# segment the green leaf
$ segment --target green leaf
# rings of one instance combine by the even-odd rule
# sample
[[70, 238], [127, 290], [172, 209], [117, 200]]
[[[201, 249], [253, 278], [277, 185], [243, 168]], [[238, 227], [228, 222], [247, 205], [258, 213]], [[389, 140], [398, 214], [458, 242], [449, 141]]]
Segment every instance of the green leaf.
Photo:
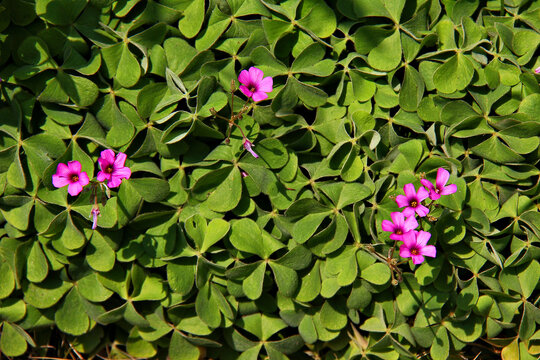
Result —
[[466, 55], [462, 53], [458, 53], [449, 59], [436, 70], [433, 76], [434, 86], [443, 93], [453, 93], [457, 91], [465, 89], [471, 81], [474, 74], [474, 69], [471, 62]]
[[60, 85], [65, 92], [76, 105], [83, 107], [91, 106], [96, 100], [98, 95], [98, 88], [96, 84], [84, 77], [77, 76], [68, 74], [63, 72], [58, 72], [57, 78]]
[[387, 265], [380, 263], [376, 263], [371, 265], [366, 268], [361, 270], [360, 277], [374, 284], [379, 285], [383, 285], [387, 283], [390, 279], [391, 275], [389, 267]]
[[409, 65], [405, 67], [405, 72], [402, 87], [399, 93], [399, 103], [402, 109], [406, 111], [412, 112], [416, 111], [424, 94], [425, 86], [423, 80], [421, 76], [416, 69]]
[[0, 264], [0, 299], [6, 298], [11, 294], [15, 287], [15, 280], [14, 275], [12, 270], [7, 262], [2, 261]]
[[194, 283], [195, 273], [195, 268], [194, 264], [190, 263], [186, 263], [186, 261], [178, 261], [171, 262], [167, 264], [167, 277], [168, 283], [171, 289], [176, 293], [182, 295], [186, 295], [190, 292], [192, 288]]
[[63, 281], [58, 278], [49, 276], [42, 282], [38, 284], [30, 283], [26, 284], [24, 289], [24, 300], [29, 304], [39, 309], [44, 309], [49, 308], [58, 302], [63, 296], [72, 286], [70, 283]]
[[120, 58], [119, 60], [115, 78], [122, 86], [128, 88], [134, 86], [139, 80], [141, 73], [140, 65], [136, 58], [130, 51], [126, 42], [122, 47]]
[[430, 354], [434, 360], [444, 360], [448, 358], [450, 347], [449, 337], [445, 328], [441, 326], [437, 331], [432, 345], [430, 349]]
[[127, 180], [133, 189], [137, 191], [140, 196], [147, 202], [158, 202], [166, 198], [170, 192], [169, 183], [165, 180], [157, 178], [143, 178], [133, 179], [134, 178]]
[[347, 309], [343, 300], [339, 298], [335, 300], [328, 300], [322, 305], [320, 312], [320, 316], [321, 322], [326, 329], [333, 330], [340, 330], [344, 328], [347, 324]]
[[1, 335], [0, 340], [0, 348], [3, 354], [7, 356], [14, 357], [23, 355], [27, 349], [27, 343], [25, 339], [14, 327], [15, 326], [7, 322], [3, 322]]
[[27, 261], [26, 274], [27, 278], [29, 281], [38, 283], [42, 281], [47, 277], [48, 271], [48, 265], [47, 260], [42, 250], [39, 241], [34, 241], [29, 253]]
[[389, 71], [394, 69], [401, 63], [401, 54], [402, 52], [401, 47], [400, 32], [396, 30], [393, 34], [387, 37], [379, 44], [369, 52], [368, 58], [368, 62], [370, 66], [378, 70], [385, 71]]
[[208, 326], [212, 328], [218, 328], [221, 322], [221, 315], [216, 298], [212, 296], [210, 285], [206, 284], [204, 287], [200, 288], [196, 298], [195, 305], [196, 310], [197, 314]]
[[193, 38], [198, 34], [200, 30], [204, 20], [205, 4], [205, 0], [196, 0], [191, 2], [189, 6], [184, 10], [184, 17], [179, 21], [178, 26], [183, 35], [187, 38]]
[[169, 358], [172, 360], [198, 360], [200, 355], [199, 349], [184, 338], [178, 331], [174, 331], [170, 341], [169, 350]]
[[470, 315], [468, 319], [464, 320], [456, 321], [447, 321], [443, 322], [443, 326], [452, 334], [461, 341], [469, 343], [475, 341], [482, 335], [484, 319], [475, 315]]
[[86, 6], [88, 1], [82, 0], [36, 0], [36, 14], [46, 21], [56, 25], [68, 25], [72, 23]]
[[239, 250], [245, 252], [258, 255], [262, 258], [265, 258], [265, 252], [262, 243], [262, 234], [260, 229], [254, 221], [248, 218], [244, 218], [234, 222], [232, 224], [230, 239], [231, 242], [234, 247]]
[[230, 228], [230, 224], [226, 221], [222, 219], [213, 219], [208, 225], [200, 251], [204, 253], [213, 245], [217, 243], [220, 240], [228, 233]]
[[94, 231], [87, 247], [86, 254], [86, 260], [91, 268], [97, 271], [103, 272], [107, 272], [111, 270], [114, 266], [115, 262], [115, 251], [99, 232]]
[[249, 299], [254, 300], [258, 299], [261, 296], [263, 288], [264, 278], [266, 267], [266, 263], [260, 262], [257, 266], [246, 279], [244, 279], [242, 284], [242, 288], [245, 294]]
[[241, 174], [237, 167], [233, 167], [231, 171], [227, 177], [215, 190], [210, 193], [206, 202], [211, 210], [221, 212], [225, 212], [234, 209], [240, 201], [242, 193], [242, 187]]
[[280, 293], [287, 297], [293, 297], [298, 287], [298, 276], [294, 270], [274, 262], [269, 262], [270, 267], [272, 268], [277, 285]]
[[90, 323], [89, 319], [84, 307], [83, 302], [77, 290], [73, 288], [64, 299], [64, 300], [55, 313], [55, 320], [56, 324], [60, 330], [66, 333], [77, 336], [86, 333], [88, 330]]

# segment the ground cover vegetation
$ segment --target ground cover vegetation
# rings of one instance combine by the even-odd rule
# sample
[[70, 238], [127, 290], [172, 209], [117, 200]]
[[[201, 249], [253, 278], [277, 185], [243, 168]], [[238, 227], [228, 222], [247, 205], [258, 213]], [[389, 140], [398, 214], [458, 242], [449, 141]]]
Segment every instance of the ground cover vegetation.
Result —
[[540, 186], [540, 88], [539, 83], [540, 1], [534, 0], [119, 0], [2, 0], [0, 10], [0, 358], [117, 359], [121, 358], [190, 359], [537, 359], [540, 354], [539, 306]]

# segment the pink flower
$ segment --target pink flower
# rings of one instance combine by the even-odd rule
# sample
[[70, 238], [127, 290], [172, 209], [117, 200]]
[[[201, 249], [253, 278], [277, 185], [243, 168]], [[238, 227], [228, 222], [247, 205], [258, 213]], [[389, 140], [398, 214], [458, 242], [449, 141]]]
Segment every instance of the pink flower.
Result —
[[97, 223], [98, 217], [100, 215], [100, 211], [98, 206], [97, 205], [92, 208], [91, 212], [93, 219], [92, 228], [94, 231], [97, 227]]
[[58, 164], [56, 173], [52, 177], [52, 182], [55, 187], [59, 188], [68, 185], [68, 193], [73, 196], [78, 195], [83, 189], [83, 187], [89, 183], [89, 179], [86, 172], [81, 172], [82, 168], [81, 163], [77, 161], [69, 161], [67, 164], [61, 163]]
[[426, 179], [421, 179], [421, 183], [429, 190], [429, 195], [430, 199], [435, 200], [439, 199], [443, 195], [447, 195], [455, 193], [457, 190], [457, 185], [452, 184], [445, 186], [448, 180], [450, 175], [448, 171], [440, 167], [437, 172], [435, 186], [429, 181]]
[[539, 67], [534, 70], [534, 71], [536, 74], [540, 74], [540, 67]]
[[418, 223], [414, 216], [410, 216], [406, 220], [402, 212], [392, 212], [391, 216], [393, 223], [388, 220], [382, 220], [382, 230], [393, 232], [390, 235], [390, 239], [400, 241], [402, 241], [404, 234], [418, 227]]
[[259, 156], [252, 150], [252, 146], [254, 146], [247, 138], [245, 139], [244, 140], [243, 145], [246, 150], [253, 155], [254, 158], [258, 158]]
[[243, 171], [241, 173], [242, 177], [244, 177], [244, 178], [249, 176], [247, 172]]
[[107, 186], [110, 188], [114, 188], [120, 186], [121, 182], [121, 179], [129, 179], [131, 175], [131, 171], [130, 168], [124, 166], [127, 157], [125, 153], [120, 153], [115, 157], [114, 151], [108, 149], [101, 152], [101, 156], [98, 160], [98, 162], [102, 171], [99, 171], [97, 175], [97, 180], [101, 182], [107, 180]]
[[239, 82], [243, 84], [239, 86], [240, 91], [247, 97], [252, 97], [255, 102], [263, 100], [268, 97], [267, 93], [271, 92], [273, 85], [273, 81], [272, 77], [265, 77], [263, 80], [263, 71], [255, 67], [250, 67], [249, 71], [243, 70], [240, 74], [238, 78]]
[[405, 195], [399, 195], [396, 197], [396, 201], [399, 207], [406, 207], [403, 211], [403, 215], [407, 217], [413, 216], [415, 212], [421, 217], [425, 216], [429, 213], [429, 209], [421, 204], [422, 201], [429, 197], [429, 193], [424, 187], [420, 187], [417, 193], [413, 184], [409, 183], [404, 186]]
[[403, 237], [403, 243], [400, 248], [399, 251], [400, 256], [404, 258], [412, 258], [414, 264], [421, 264], [424, 260], [424, 256], [435, 257], [436, 255], [436, 249], [434, 245], [426, 245], [432, 235], [428, 232], [424, 231], [411, 231], [404, 234]]

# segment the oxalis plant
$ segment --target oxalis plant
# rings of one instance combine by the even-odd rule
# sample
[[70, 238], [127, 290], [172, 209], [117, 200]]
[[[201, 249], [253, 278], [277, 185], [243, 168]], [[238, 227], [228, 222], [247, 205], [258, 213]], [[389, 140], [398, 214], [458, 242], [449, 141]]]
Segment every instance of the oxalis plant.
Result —
[[538, 117], [540, 94], [540, 2], [533, 0], [151, 0], [0, 0], [0, 360], [10, 359], [309, 360], [424, 360], [471, 359], [536, 360], [540, 354], [539, 301], [540, 259], [540, 124]]

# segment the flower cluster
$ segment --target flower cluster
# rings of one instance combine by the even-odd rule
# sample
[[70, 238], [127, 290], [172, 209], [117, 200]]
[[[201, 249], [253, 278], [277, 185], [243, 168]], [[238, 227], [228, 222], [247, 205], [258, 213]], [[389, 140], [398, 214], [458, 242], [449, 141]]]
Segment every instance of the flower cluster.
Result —
[[[242, 70], [238, 76], [238, 80], [242, 85], [239, 86], [239, 90], [248, 98], [245, 104], [237, 114], [231, 114], [230, 118], [226, 118], [220, 115], [212, 108], [210, 110], [215, 117], [228, 121], [229, 127], [226, 143], [229, 143], [230, 134], [233, 126], [236, 126], [242, 134], [243, 140], [243, 148], [250, 153], [254, 158], [258, 158], [260, 156], [253, 150], [254, 144], [247, 138], [242, 129], [236, 122], [236, 120], [241, 119], [243, 114], [250, 110], [251, 106], [248, 106], [248, 102], [251, 98], [255, 102], [261, 101], [268, 98], [268, 93], [272, 92], [273, 84], [273, 78], [269, 76], [265, 78], [263, 71], [255, 67], [250, 67], [249, 70]], [[234, 79], [231, 84], [231, 108], [233, 108], [235, 85]]]
[[[417, 231], [419, 224], [415, 217], [417, 214], [420, 220], [428, 215], [431, 207], [435, 201], [439, 199], [442, 195], [449, 195], [457, 192], [457, 186], [454, 184], [446, 185], [450, 175], [448, 171], [442, 168], [438, 168], [435, 184], [426, 179], [421, 179], [422, 186], [416, 191], [414, 185], [411, 183], [404, 185], [404, 191], [405, 195], [398, 195], [395, 200], [399, 207], [405, 209], [401, 212], [395, 212], [391, 213], [392, 221], [386, 220], [382, 220], [382, 230], [391, 232], [390, 239], [397, 241], [402, 241], [399, 251], [400, 256], [404, 258], [411, 258], [414, 264], [420, 264], [425, 260], [424, 256], [432, 257], [436, 257], [436, 250], [435, 246], [427, 244], [431, 237], [430, 233], [422, 230]], [[433, 201], [426, 207], [422, 202], [428, 198]]]
[[108, 189], [119, 187], [121, 183], [122, 179], [129, 179], [131, 175], [131, 169], [125, 166], [126, 154], [122, 153], [115, 154], [112, 150], [108, 149], [101, 152], [98, 162], [101, 170], [97, 175], [97, 182], [91, 181], [86, 172], [82, 171], [82, 164], [78, 161], [70, 161], [66, 164], [62, 163], [58, 164], [56, 173], [52, 177], [52, 182], [55, 187], [60, 188], [68, 185], [68, 193], [72, 196], [76, 196], [81, 193], [86, 185], [92, 183], [92, 194], [94, 205], [91, 211], [93, 222], [92, 229], [97, 228], [97, 219], [100, 214], [96, 187], [107, 189], [104, 193], [108, 194]]

